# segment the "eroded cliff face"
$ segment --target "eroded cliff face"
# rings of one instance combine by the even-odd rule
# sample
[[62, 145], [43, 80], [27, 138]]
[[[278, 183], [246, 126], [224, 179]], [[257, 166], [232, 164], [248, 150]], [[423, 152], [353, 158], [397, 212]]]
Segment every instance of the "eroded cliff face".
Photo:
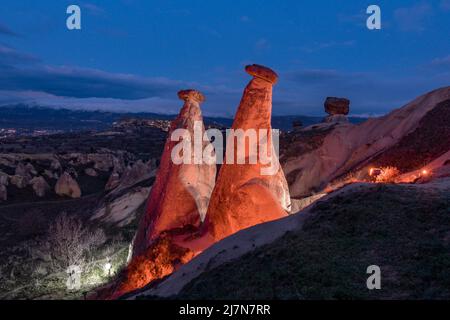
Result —
[[[259, 142], [257, 147], [260, 152], [256, 152], [253, 145], [246, 140], [244, 147], [239, 151], [239, 145], [234, 136], [228, 137], [226, 154], [223, 165], [220, 170], [217, 182], [212, 195], [205, 223], [205, 231], [213, 237], [215, 241], [219, 240], [240, 230], [254, 225], [284, 217], [290, 209], [290, 200], [288, 186], [274, 149], [271, 133], [272, 87], [277, 80], [277, 74], [270, 69], [261, 66], [253, 65], [247, 67], [246, 71], [254, 77], [246, 87], [232, 126], [232, 130], [242, 130], [247, 133], [253, 131], [257, 133]], [[261, 152], [270, 158], [270, 164], [265, 164], [261, 156]], [[239, 156], [245, 157], [245, 164], [237, 163]], [[264, 173], [270, 166], [277, 169], [273, 172]], [[252, 155], [258, 160], [254, 164], [249, 160]], [[266, 138], [258, 132], [266, 129]], [[229, 156], [229, 152], [234, 152], [234, 157]], [[242, 155], [242, 149], [245, 149], [245, 155]]]
[[[194, 152], [191, 153], [192, 160], [188, 163], [176, 164], [172, 160], [172, 153], [179, 141], [172, 141], [172, 135], [176, 129], [185, 129], [193, 139], [194, 131], [194, 126], [200, 124], [200, 129], [204, 132], [203, 120], [199, 104], [205, 100], [200, 92], [193, 90], [179, 91], [179, 97], [185, 102], [177, 118], [172, 122], [162, 156], [158, 173], [149, 197], [146, 211], [140, 222], [134, 245], [133, 256], [137, 256], [145, 252], [152, 242], [160, 236], [162, 232], [176, 229], [193, 228], [198, 228], [204, 219], [210, 196], [215, 183], [216, 173], [216, 167], [215, 162], [211, 164], [194, 164]], [[201, 147], [205, 148], [209, 144], [206, 140]]]

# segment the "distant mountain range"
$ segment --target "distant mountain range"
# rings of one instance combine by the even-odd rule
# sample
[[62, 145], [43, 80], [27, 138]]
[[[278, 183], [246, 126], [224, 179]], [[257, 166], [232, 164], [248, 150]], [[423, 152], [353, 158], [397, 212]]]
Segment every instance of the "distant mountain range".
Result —
[[[173, 119], [177, 115], [171, 115], [152, 113], [124, 113], [114, 112], [61, 109], [37, 106], [20, 105], [0, 106], [0, 129], [6, 129], [13, 128], [19, 131], [49, 130], [54, 131], [75, 131], [94, 130], [99, 131], [107, 129], [115, 122], [125, 118], [140, 118], [169, 120]], [[295, 115], [289, 116], [273, 116], [272, 121], [273, 127], [285, 131], [292, 129], [292, 122], [300, 120], [304, 126], [321, 122], [323, 117]], [[227, 127], [231, 126], [233, 119], [221, 117], [205, 117], [204, 119], [206, 124], [219, 124]], [[350, 121], [354, 123], [364, 122], [366, 118], [355, 118], [349, 117]]]

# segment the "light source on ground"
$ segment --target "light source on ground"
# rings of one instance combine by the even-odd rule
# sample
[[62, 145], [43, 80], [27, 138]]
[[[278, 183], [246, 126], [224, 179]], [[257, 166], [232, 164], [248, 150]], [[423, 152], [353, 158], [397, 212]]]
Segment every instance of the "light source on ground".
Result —
[[112, 265], [109, 260], [108, 258], [107, 264], [106, 262], [104, 266], [104, 271], [107, 276], [110, 276], [111, 271], [112, 267]]

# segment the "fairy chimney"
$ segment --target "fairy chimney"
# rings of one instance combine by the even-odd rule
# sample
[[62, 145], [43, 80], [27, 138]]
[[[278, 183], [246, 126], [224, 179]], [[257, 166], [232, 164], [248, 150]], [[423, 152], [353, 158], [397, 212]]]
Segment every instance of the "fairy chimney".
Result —
[[[243, 148], [239, 146], [239, 138], [228, 136], [226, 154], [224, 163], [221, 167], [216, 184], [210, 202], [203, 231], [209, 234], [217, 241], [242, 229], [261, 223], [284, 217], [290, 209], [290, 197], [287, 183], [275, 151], [271, 133], [272, 89], [278, 78], [277, 74], [269, 68], [257, 65], [252, 65], [245, 68], [246, 72], [254, 77], [245, 89], [232, 126], [235, 131], [240, 129], [250, 136], [254, 131], [257, 135], [257, 139], [252, 141], [246, 140]], [[255, 150], [265, 150], [261, 153], [269, 156], [271, 165], [264, 161], [260, 152], [256, 154], [256, 163], [251, 161], [251, 155], [255, 156]], [[238, 157], [245, 157], [245, 164], [238, 163]], [[265, 133], [266, 139], [262, 139], [264, 134], [260, 134], [260, 130]], [[276, 169], [269, 171], [269, 166]], [[245, 148], [245, 155], [241, 153]], [[230, 156], [231, 151], [235, 156]]]
[[[196, 162], [194, 158], [194, 128], [203, 138], [204, 127], [200, 104], [204, 101], [204, 97], [198, 90], [183, 90], [178, 93], [179, 98], [185, 102], [176, 119], [172, 122], [165, 145], [156, 179], [148, 199], [146, 211], [140, 222], [133, 249], [133, 256], [137, 256], [143, 253], [160, 234], [170, 230], [188, 228], [198, 228], [203, 220], [207, 209], [211, 193], [214, 187], [216, 172], [215, 157], [212, 163]], [[211, 143], [208, 141], [200, 141], [202, 149]], [[180, 146], [188, 146], [191, 153], [190, 157], [185, 154], [189, 149], [181, 149]], [[178, 158], [183, 157], [184, 161], [180, 163], [175, 160], [172, 153]], [[179, 140], [174, 136], [180, 137], [179, 132], [184, 133]]]

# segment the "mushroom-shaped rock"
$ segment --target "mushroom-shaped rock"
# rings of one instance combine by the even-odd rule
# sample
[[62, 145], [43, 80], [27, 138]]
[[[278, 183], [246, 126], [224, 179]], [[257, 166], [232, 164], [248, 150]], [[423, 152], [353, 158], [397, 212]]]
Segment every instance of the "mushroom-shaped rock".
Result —
[[349, 111], [350, 100], [343, 98], [331, 97], [327, 97], [324, 103], [325, 111], [330, 115], [348, 115]]
[[[271, 126], [272, 96], [272, 86], [277, 80], [277, 73], [266, 67], [254, 65], [246, 67], [246, 71], [254, 77], [246, 87], [234, 120], [232, 127], [235, 131], [240, 130], [249, 135], [253, 132], [257, 134], [258, 139], [251, 141], [251, 139], [245, 140], [243, 149], [236, 137], [232, 135], [228, 136], [226, 155], [224, 163], [221, 167], [216, 184], [210, 202], [206, 218], [204, 231], [217, 241], [240, 230], [257, 224], [284, 217], [290, 209], [290, 197], [287, 183], [274, 148]], [[256, 163], [250, 163], [249, 159], [255, 150], [259, 150]], [[235, 155], [244, 157], [245, 157], [245, 164], [239, 164]], [[262, 156], [266, 157], [271, 161], [263, 161]], [[242, 156], [242, 149], [246, 151]], [[234, 156], [230, 158], [230, 151]], [[267, 170], [270, 166], [271, 170]]]
[[79, 186], [76, 180], [73, 179], [69, 173], [65, 172], [59, 177], [59, 178], [55, 186], [55, 193], [61, 196], [68, 196], [72, 198], [77, 198], [81, 197], [81, 191]]
[[[183, 100], [184, 104], [177, 118], [172, 122], [165, 145], [158, 172], [147, 203], [146, 211], [140, 222], [134, 243], [133, 256], [141, 255], [161, 233], [171, 230], [179, 230], [199, 227], [206, 213], [211, 193], [214, 187], [216, 172], [215, 159], [208, 163], [195, 161], [193, 148], [194, 136], [194, 129], [202, 138], [204, 131], [203, 117], [201, 113], [200, 104], [204, 100], [204, 96], [197, 90], [183, 90], [178, 93], [179, 98]], [[192, 151], [190, 157], [186, 156], [186, 160], [181, 163], [173, 160], [172, 153], [176, 156], [184, 155], [185, 150], [175, 149], [185, 145]], [[203, 150], [210, 145], [209, 140], [203, 140], [199, 142]], [[182, 137], [174, 138], [178, 133], [183, 133]]]
[[253, 77], [262, 79], [272, 84], [272, 85], [276, 83], [278, 79], [278, 75], [272, 70], [271, 69], [261, 65], [253, 64], [254, 65], [249, 65], [245, 67], [245, 71]]

